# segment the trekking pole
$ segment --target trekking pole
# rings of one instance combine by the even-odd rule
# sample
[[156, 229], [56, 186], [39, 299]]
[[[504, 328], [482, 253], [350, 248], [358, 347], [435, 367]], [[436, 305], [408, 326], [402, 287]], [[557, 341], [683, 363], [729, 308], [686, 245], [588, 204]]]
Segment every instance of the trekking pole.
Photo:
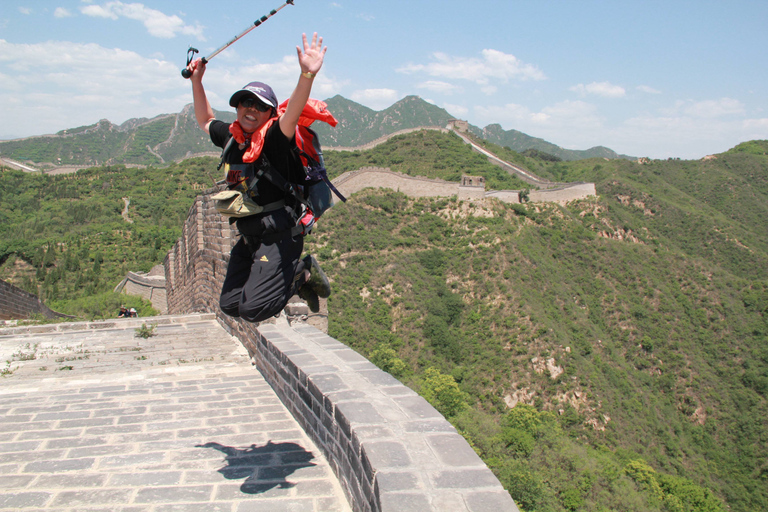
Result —
[[[237, 41], [251, 31], [273, 16], [287, 5], [294, 5], [294, 0], [286, 0], [284, 4], [253, 22], [251, 26], [209, 55], [201, 59], [204, 64], [210, 61], [214, 57]], [[196, 48], [190, 47], [187, 54], [187, 66], [191, 63], [195, 54], [200, 52]], [[181, 75], [186, 79], [191, 78], [191, 72], [186, 67], [181, 71]]]

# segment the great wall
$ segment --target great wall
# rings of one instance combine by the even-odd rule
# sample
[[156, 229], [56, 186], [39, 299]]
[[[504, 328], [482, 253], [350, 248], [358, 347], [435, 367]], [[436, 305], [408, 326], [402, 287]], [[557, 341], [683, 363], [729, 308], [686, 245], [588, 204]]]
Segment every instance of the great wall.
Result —
[[[365, 512], [450, 511], [519, 511], [511, 497], [459, 433], [423, 398], [346, 346], [304, 322], [289, 323], [290, 317], [255, 325], [222, 315], [218, 307], [218, 295], [226, 270], [229, 252], [238, 237], [236, 231], [214, 210], [211, 196], [221, 187], [221, 183], [196, 198], [183, 225], [181, 237], [167, 255], [163, 265], [146, 274], [129, 273], [115, 290], [146, 297], [165, 315], [154, 321], [186, 322], [187, 315], [208, 315], [241, 343], [250, 358], [284, 406], [324, 457], [352, 510]], [[461, 200], [481, 201], [489, 197], [512, 203], [520, 202], [520, 191], [486, 191], [483, 178], [465, 176], [460, 183], [408, 176], [372, 166], [343, 174], [333, 182], [346, 196], [368, 187], [392, 188], [411, 196], [457, 196]], [[527, 200], [565, 202], [597, 194], [593, 183], [554, 184], [497, 158], [451, 127], [464, 141], [496, 163], [533, 186]], [[3, 282], [0, 317], [13, 319], [30, 313], [57, 316], [33, 297]], [[0, 329], [0, 338], [52, 332], [43, 328]], [[401, 131], [364, 146], [372, 147], [405, 132]], [[339, 151], [364, 148], [327, 148]], [[62, 329], [63, 333], [79, 327], [74, 326]], [[104, 329], [96, 325], [79, 328]], [[450, 128], [425, 128], [446, 131]]]
[[[367, 167], [345, 173], [333, 180], [334, 185], [344, 192], [350, 194], [368, 187], [388, 188], [400, 191], [407, 195], [414, 197], [456, 196], [460, 199], [468, 199], [477, 200], [485, 198], [493, 198], [510, 203], [520, 203], [520, 191], [486, 191], [482, 181], [478, 182], [476, 178], [468, 177], [460, 183], [409, 176], [393, 172], [388, 168]], [[528, 196], [529, 202], [553, 202], [562, 203], [597, 195], [594, 183], [577, 182], [573, 183], [561, 183], [548, 181], [519, 166], [503, 160], [494, 154], [474, 142], [466, 133], [468, 124], [464, 121], [454, 120], [445, 128], [429, 126], [401, 130], [379, 138], [369, 143], [355, 147], [326, 147], [326, 151], [357, 151], [368, 150], [386, 142], [394, 137], [424, 130], [433, 130], [445, 133], [454, 133], [473, 149], [487, 157], [490, 162], [515, 175], [533, 187]]]

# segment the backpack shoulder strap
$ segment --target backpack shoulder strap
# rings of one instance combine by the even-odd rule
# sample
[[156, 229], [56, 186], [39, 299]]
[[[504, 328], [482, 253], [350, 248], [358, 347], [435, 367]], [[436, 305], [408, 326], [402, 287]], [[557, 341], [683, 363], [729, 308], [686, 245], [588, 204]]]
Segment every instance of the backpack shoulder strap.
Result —
[[219, 163], [217, 167], [217, 171], [221, 169], [225, 162], [226, 157], [229, 153], [233, 145], [234, 141], [234, 137], [230, 135], [230, 136], [222, 151]]

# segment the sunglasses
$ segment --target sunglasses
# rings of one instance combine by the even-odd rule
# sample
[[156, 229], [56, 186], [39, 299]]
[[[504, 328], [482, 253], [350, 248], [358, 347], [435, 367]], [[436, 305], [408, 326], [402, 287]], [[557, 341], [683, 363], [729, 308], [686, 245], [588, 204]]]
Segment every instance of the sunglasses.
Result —
[[262, 102], [255, 98], [246, 98], [239, 103], [240, 106], [244, 108], [253, 108], [261, 112], [265, 112], [269, 111], [272, 107]]

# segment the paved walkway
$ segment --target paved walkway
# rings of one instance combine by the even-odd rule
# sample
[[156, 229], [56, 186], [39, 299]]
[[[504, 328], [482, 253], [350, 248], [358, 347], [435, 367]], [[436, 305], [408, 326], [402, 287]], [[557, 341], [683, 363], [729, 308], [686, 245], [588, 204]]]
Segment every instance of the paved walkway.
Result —
[[[247, 351], [217, 323], [213, 315], [190, 315], [36, 327], [32, 329], [0, 329], [0, 472], [0, 511], [143, 512], [349, 511], [349, 507], [328, 464], [248, 359]], [[142, 323], [158, 323], [152, 338], [135, 337]]]

